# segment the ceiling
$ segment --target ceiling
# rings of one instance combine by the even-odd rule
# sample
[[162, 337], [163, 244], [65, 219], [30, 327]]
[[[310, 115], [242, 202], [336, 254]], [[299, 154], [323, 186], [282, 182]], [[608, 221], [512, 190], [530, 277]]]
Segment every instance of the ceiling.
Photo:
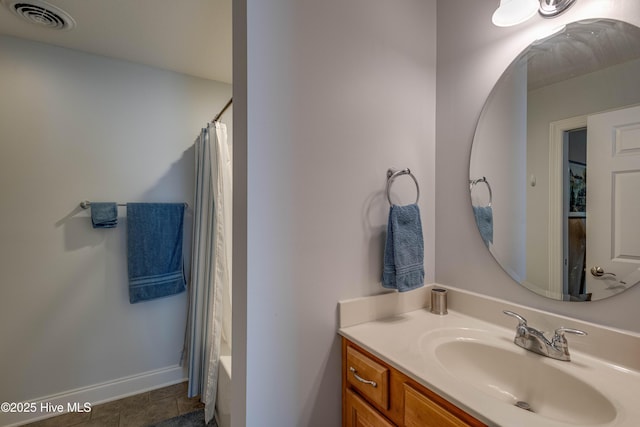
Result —
[[0, 5], [0, 34], [18, 37], [95, 54], [144, 64], [207, 79], [232, 83], [232, 13], [231, 0], [46, 0], [50, 4], [68, 13], [76, 22], [75, 28], [68, 30], [55, 30], [24, 21], [6, 7], [10, 0], [1, 0]]
[[640, 28], [624, 22], [606, 19], [580, 21], [568, 24], [563, 32], [555, 35], [543, 41], [533, 43], [520, 58], [527, 61], [528, 71], [528, 87], [530, 91], [565, 80], [600, 70], [640, 58]]

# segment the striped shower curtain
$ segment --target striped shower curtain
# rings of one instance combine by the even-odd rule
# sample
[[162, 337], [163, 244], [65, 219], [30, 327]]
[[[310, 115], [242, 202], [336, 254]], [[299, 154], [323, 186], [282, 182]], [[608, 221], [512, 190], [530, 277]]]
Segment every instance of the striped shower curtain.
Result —
[[232, 219], [231, 215], [232, 199], [232, 169], [231, 152], [227, 138], [226, 125], [219, 122], [213, 122], [202, 130], [195, 144], [196, 170], [196, 184], [194, 205], [192, 263], [190, 294], [189, 323], [188, 341], [189, 345], [189, 397], [200, 395], [205, 407], [205, 416], [206, 422], [212, 419], [215, 410], [220, 350], [223, 339], [231, 348], [231, 263]]

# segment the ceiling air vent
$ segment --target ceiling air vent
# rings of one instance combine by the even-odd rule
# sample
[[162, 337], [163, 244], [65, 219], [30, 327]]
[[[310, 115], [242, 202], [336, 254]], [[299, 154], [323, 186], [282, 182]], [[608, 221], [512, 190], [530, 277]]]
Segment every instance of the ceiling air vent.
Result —
[[70, 15], [61, 9], [46, 2], [41, 0], [31, 0], [27, 1], [11, 0], [2, 0], [3, 4], [19, 17], [28, 22], [42, 26], [50, 29], [63, 30], [68, 30], [75, 27], [75, 21]]

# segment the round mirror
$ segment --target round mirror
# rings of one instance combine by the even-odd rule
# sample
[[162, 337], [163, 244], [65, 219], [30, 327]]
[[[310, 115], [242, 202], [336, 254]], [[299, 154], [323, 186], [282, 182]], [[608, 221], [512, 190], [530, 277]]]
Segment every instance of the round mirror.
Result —
[[548, 38], [534, 42], [515, 59], [496, 84], [483, 109], [475, 134], [471, 153], [469, 185], [473, 210], [480, 234], [490, 252], [506, 272], [518, 283], [543, 296], [566, 301], [590, 301], [612, 296], [640, 282], [640, 79], [640, 29], [622, 21], [600, 19], [571, 23]]

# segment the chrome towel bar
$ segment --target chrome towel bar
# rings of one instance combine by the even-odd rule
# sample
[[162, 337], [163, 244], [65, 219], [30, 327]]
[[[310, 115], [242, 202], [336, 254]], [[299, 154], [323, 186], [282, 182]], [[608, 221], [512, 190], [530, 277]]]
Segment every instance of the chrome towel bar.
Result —
[[[80, 207], [83, 209], [89, 209], [91, 205], [91, 202], [87, 200], [84, 200], [80, 202]], [[126, 206], [126, 203], [118, 203], [117, 206]]]
[[[91, 205], [91, 202], [87, 200], [84, 200], [80, 202], [79, 206], [83, 209], [89, 209]], [[127, 206], [127, 204], [125, 203], [117, 203], [117, 206]], [[188, 203], [184, 203], [185, 207], [187, 208], [189, 207]]]

